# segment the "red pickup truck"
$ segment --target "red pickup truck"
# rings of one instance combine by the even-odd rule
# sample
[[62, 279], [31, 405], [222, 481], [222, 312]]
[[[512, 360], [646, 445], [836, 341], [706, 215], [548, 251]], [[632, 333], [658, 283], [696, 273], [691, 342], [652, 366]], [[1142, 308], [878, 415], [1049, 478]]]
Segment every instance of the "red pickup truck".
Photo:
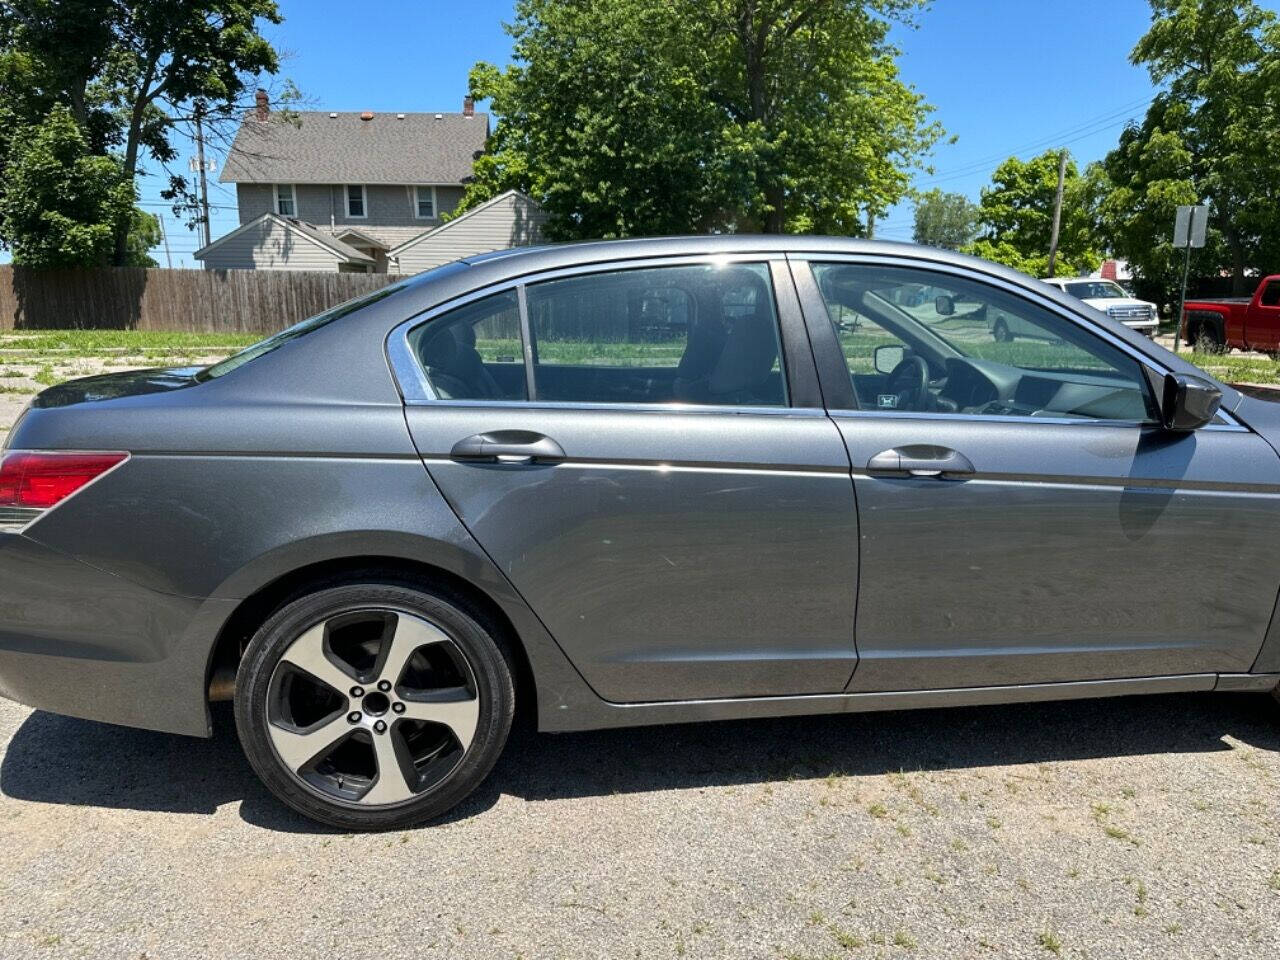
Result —
[[1232, 347], [1273, 353], [1280, 352], [1280, 275], [1273, 275], [1262, 280], [1252, 298], [1189, 301], [1185, 303], [1180, 334], [1182, 342], [1194, 345], [1200, 342], [1214, 350]]

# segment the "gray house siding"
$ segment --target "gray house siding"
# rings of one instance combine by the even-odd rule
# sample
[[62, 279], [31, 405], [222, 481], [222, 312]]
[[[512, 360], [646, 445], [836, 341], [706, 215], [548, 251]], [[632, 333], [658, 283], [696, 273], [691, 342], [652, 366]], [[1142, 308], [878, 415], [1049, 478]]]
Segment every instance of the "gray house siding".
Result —
[[395, 261], [390, 264], [389, 271], [406, 275], [415, 274], [467, 256], [542, 242], [546, 215], [540, 206], [522, 194], [511, 193], [471, 212], [397, 251], [392, 252]]
[[[381, 239], [380, 228], [389, 227], [412, 229], [415, 234], [440, 224], [440, 214], [452, 212], [458, 205], [465, 189], [460, 186], [436, 186], [437, 217], [430, 219], [420, 219], [415, 216], [416, 206], [413, 186], [365, 186], [367, 216], [360, 218], [347, 216], [346, 185], [295, 184], [294, 188], [297, 204], [296, 217], [324, 228], [330, 225], [355, 227]], [[265, 213], [275, 213], [274, 184], [241, 183], [236, 185], [240, 224], [248, 223]], [[402, 234], [392, 242], [401, 242]]]
[[204, 269], [307, 270], [333, 272], [338, 270], [339, 257], [269, 218], [257, 226], [227, 239], [208, 251], [203, 258]]

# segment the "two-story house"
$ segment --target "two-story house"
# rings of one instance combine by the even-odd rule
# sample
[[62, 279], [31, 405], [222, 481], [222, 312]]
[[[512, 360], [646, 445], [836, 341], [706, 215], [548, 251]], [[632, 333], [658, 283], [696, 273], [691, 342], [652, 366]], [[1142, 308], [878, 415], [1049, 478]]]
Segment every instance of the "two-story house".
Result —
[[256, 108], [242, 122], [219, 179], [236, 185], [240, 227], [194, 253], [207, 269], [262, 269], [411, 274], [468, 255], [540, 241], [545, 215], [535, 201], [515, 191], [505, 193], [445, 224], [442, 218], [456, 209], [489, 133], [488, 116], [475, 111], [468, 97], [461, 113], [359, 113], [312, 111], [273, 114], [265, 92], [259, 91]]

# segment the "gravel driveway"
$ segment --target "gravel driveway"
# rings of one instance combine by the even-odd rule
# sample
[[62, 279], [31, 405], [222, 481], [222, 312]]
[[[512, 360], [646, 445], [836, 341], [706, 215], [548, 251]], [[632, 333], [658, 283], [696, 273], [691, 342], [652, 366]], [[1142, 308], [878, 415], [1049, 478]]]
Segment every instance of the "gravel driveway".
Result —
[[447, 822], [411, 832], [344, 836], [295, 817], [263, 791], [242, 760], [227, 711], [216, 713], [218, 736], [206, 741], [135, 731], [0, 705], [0, 956], [9, 957], [772, 957], [1275, 957], [1280, 950], [1280, 708], [1265, 697], [1192, 695], [1088, 702], [745, 722], [552, 736], [518, 732], [488, 783]]

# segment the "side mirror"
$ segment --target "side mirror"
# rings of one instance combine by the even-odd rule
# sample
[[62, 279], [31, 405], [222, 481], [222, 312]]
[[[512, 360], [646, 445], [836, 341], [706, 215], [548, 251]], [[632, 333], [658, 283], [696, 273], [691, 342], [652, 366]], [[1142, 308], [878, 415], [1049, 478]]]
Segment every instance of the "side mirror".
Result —
[[1166, 430], [1178, 432], [1193, 431], [1209, 423], [1217, 413], [1222, 399], [1221, 391], [1210, 382], [1199, 377], [1181, 373], [1170, 373], [1165, 376], [1160, 404], [1162, 424]]
[[935, 298], [935, 309], [938, 314], [942, 316], [953, 316], [956, 311], [954, 298], [947, 295], [940, 295]]
[[875, 347], [873, 354], [873, 366], [877, 373], [886, 375], [892, 373], [905, 358], [905, 347], [901, 345], [886, 344]]

